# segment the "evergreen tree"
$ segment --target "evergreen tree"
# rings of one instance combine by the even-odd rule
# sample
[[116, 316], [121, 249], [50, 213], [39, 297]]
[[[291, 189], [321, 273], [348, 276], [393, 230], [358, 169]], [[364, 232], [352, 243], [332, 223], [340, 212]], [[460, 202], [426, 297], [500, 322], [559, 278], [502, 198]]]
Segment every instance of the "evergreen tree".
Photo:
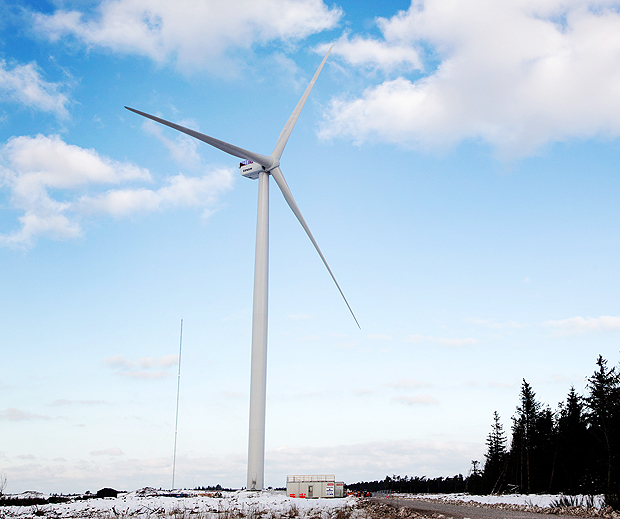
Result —
[[491, 431], [486, 439], [487, 451], [485, 454], [484, 479], [484, 483], [485, 491], [492, 493], [498, 491], [501, 486], [501, 480], [505, 467], [505, 463], [507, 460], [507, 451], [506, 447], [507, 441], [506, 436], [497, 411], [493, 413], [493, 423], [491, 427]]
[[469, 475], [467, 479], [466, 487], [466, 491], [470, 494], [479, 494], [483, 492], [483, 475], [479, 469], [480, 462], [477, 460], [472, 460], [472, 468]]
[[548, 407], [539, 412], [536, 418], [531, 443], [531, 459], [530, 463], [531, 479], [531, 491], [536, 493], [539, 492], [548, 492], [552, 482], [553, 464], [553, 460], [555, 448], [555, 425], [554, 416], [550, 408]]
[[529, 384], [523, 379], [520, 397], [520, 404], [517, 408], [517, 414], [513, 418], [513, 435], [511, 447], [511, 459], [516, 483], [520, 488], [522, 492], [532, 493], [532, 482], [533, 448], [535, 444], [536, 429], [537, 421], [539, 417], [541, 404], [536, 401], [534, 392]]
[[588, 433], [583, 400], [576, 392], [572, 386], [565, 402], [559, 404], [556, 423], [555, 445], [550, 492], [571, 494], [588, 493], [596, 493], [597, 489], [592, 484], [592, 477], [591, 448], [589, 444], [590, 435]]
[[596, 439], [594, 450], [594, 456], [598, 464], [599, 484], [606, 493], [618, 493], [618, 466], [620, 450], [620, 377], [615, 367], [607, 368], [607, 362], [600, 354], [597, 360], [598, 369], [588, 380], [587, 388], [590, 394], [584, 399], [588, 409], [587, 418], [589, 430]]

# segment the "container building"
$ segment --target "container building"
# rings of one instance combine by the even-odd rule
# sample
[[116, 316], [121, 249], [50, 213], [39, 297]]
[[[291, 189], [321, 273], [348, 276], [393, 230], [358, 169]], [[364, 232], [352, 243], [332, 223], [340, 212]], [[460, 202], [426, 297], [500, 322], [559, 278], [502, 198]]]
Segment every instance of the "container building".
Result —
[[335, 482], [335, 475], [292, 475], [287, 477], [287, 496], [294, 498], [323, 498], [344, 497], [344, 486], [343, 482]]

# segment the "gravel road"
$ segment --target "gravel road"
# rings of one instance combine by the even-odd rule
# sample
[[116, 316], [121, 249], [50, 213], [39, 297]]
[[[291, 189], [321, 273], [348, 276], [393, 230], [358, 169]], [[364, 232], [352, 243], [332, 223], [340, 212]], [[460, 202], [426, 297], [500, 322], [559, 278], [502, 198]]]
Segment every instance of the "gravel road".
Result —
[[388, 511], [383, 507], [388, 506], [395, 510], [403, 508], [411, 513], [387, 514], [400, 517], [405, 516], [413, 518], [432, 518], [436, 519], [442, 517], [446, 519], [546, 519], [563, 516], [540, 513], [473, 506], [465, 504], [459, 505], [445, 503], [435, 500], [384, 498], [369, 498], [371, 516], [376, 515], [372, 513], [373, 503], [382, 508], [384, 513]]

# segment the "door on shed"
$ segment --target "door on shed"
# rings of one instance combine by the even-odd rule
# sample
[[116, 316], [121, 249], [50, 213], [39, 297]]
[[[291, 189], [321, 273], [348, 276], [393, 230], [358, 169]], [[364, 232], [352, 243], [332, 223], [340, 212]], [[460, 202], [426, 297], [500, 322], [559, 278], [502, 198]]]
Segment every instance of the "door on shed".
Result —
[[312, 498], [313, 496], [313, 485], [308, 485], [308, 491], [307, 496], [308, 498]]

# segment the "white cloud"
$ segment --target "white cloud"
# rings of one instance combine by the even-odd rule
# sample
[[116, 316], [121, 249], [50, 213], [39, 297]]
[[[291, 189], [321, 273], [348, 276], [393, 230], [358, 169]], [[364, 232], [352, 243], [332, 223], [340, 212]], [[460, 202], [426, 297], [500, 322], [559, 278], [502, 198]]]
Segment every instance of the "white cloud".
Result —
[[125, 371], [116, 373], [124, 377], [137, 379], [142, 380], [152, 380], [164, 378], [169, 377], [171, 373], [161, 370], [155, 371]]
[[569, 384], [572, 385], [576, 385], [583, 382], [585, 378], [583, 375], [578, 375], [574, 373], [570, 375], [562, 374], [551, 374], [551, 381], [561, 383], [565, 386]]
[[[437, 399], [428, 393], [422, 394], [412, 396], [400, 394], [391, 398], [395, 402], [411, 406], [414, 405], [431, 405], [439, 403]], [[401, 392], [408, 392], [417, 390], [421, 388], [428, 387], [430, 384], [411, 379], [402, 379], [385, 385]]]
[[612, 316], [603, 316], [596, 318], [585, 318], [578, 316], [566, 319], [547, 321], [541, 324], [544, 327], [555, 328], [554, 335], [574, 335], [583, 333], [599, 331], [620, 330], [620, 317]]
[[394, 401], [408, 405], [417, 405], [422, 404], [424, 405], [437, 404], [438, 400], [433, 397], [434, 396], [427, 394], [422, 395], [414, 396], [397, 396], [393, 398]]
[[47, 416], [35, 414], [27, 411], [23, 411], [15, 408], [8, 408], [0, 412], [0, 420], [15, 421], [43, 420], [48, 420], [51, 418]]
[[477, 339], [471, 338], [449, 338], [439, 337], [425, 336], [418, 334], [414, 334], [416, 335], [411, 335], [405, 338], [405, 342], [420, 343], [428, 342], [437, 344], [445, 346], [456, 347], [471, 345], [481, 342]]
[[6, 100], [22, 104], [27, 107], [55, 114], [58, 118], [65, 119], [69, 117], [67, 106], [69, 100], [67, 96], [61, 92], [63, 85], [59, 83], [48, 82], [44, 80], [38, 67], [34, 62], [24, 65], [16, 64], [10, 68], [5, 61], [0, 59], [0, 100]]
[[140, 359], [140, 364], [144, 367], [149, 367], [156, 366], [167, 367], [176, 366], [178, 362], [178, 356], [173, 354], [169, 355], [166, 355], [158, 358], [144, 357]]
[[9, 190], [11, 195], [11, 205], [24, 213], [19, 218], [22, 227], [10, 234], [0, 235], [0, 244], [25, 247], [30, 246], [42, 235], [57, 239], [71, 239], [82, 235], [81, 221], [83, 217], [95, 215], [126, 216], [139, 212], [159, 211], [171, 207], [187, 207], [202, 208], [205, 215], [215, 206], [221, 194], [232, 187], [233, 179], [232, 172], [227, 169], [219, 169], [200, 177], [188, 177], [182, 174], [165, 179], [162, 186], [157, 189], [138, 187], [119, 188], [92, 194], [103, 186], [137, 182], [153, 182], [149, 171], [128, 162], [119, 162], [98, 154], [95, 150], [82, 148], [65, 143], [58, 135], [31, 137], [11, 137], [0, 149], [0, 186]]
[[143, 357], [136, 361], [132, 361], [126, 358], [122, 355], [117, 355], [105, 359], [105, 363], [113, 367], [120, 369], [131, 369], [139, 367], [144, 369], [148, 369], [156, 367], [163, 367], [165, 368], [177, 365], [178, 359], [178, 355], [167, 355], [160, 357]]
[[[423, 66], [419, 52], [412, 46], [398, 40], [396, 41], [368, 39], [357, 36], [350, 39], [349, 34], [345, 33], [341, 38], [334, 43], [332, 54], [341, 57], [350, 64], [356, 66], [362, 66], [380, 69], [386, 72], [396, 69], [407, 70], [422, 70]], [[326, 53], [330, 45], [320, 45], [317, 50], [322, 54]]]
[[330, 9], [320, 0], [229, 0], [225, 2], [214, 0], [181, 0], [174, 2], [163, 0], [113, 0], [100, 3], [94, 13], [59, 10], [51, 15], [37, 13], [33, 15], [36, 29], [54, 40], [70, 34], [91, 47], [107, 48], [119, 53], [136, 54], [149, 57], [159, 63], [174, 61], [181, 68], [186, 70], [208, 67], [232, 49], [250, 49], [254, 44], [263, 45], [273, 41], [294, 41], [335, 26], [343, 13], [336, 7]]
[[[200, 165], [201, 159], [197, 151], [197, 147], [198, 141], [185, 134], [178, 132], [174, 140], [166, 137], [164, 133], [164, 127], [160, 124], [158, 124], [151, 120], [145, 120], [142, 127], [146, 133], [153, 135], [167, 148], [175, 160], [180, 163], [192, 167], [196, 167]], [[179, 121], [179, 124], [187, 127], [198, 128], [195, 124], [189, 124], [185, 121]]]
[[14, 171], [4, 172], [10, 176], [16, 193], [27, 198], [33, 192], [37, 193], [44, 188], [73, 188], [92, 183], [116, 183], [127, 180], [150, 180], [150, 174], [145, 170], [134, 165], [126, 163], [119, 163], [101, 156], [94, 149], [84, 149], [77, 146], [64, 143], [58, 135], [47, 136], [39, 135], [33, 138], [28, 136], [12, 137], [2, 148], [2, 158], [7, 161]]
[[47, 405], [55, 407], [65, 406], [82, 405], [99, 405], [107, 403], [102, 400], [74, 400], [62, 399], [58, 399]]
[[[204, 177], [187, 177], [181, 174], [166, 179], [166, 185], [156, 190], [144, 188], [111, 190], [95, 196], [84, 196], [78, 199], [72, 207], [82, 214], [107, 214], [117, 217], [126, 216], [133, 213], [156, 211], [164, 208], [177, 206], [192, 207], [212, 206], [216, 203], [221, 192], [229, 188], [232, 184], [232, 177], [229, 169], [219, 169]], [[204, 215], [210, 214], [208, 208]]]
[[17, 455], [16, 457], [17, 459], [32, 460], [36, 459], [36, 457], [32, 454], [28, 454], [24, 455]]
[[438, 61], [436, 68], [420, 79], [398, 77], [368, 88], [358, 97], [337, 97], [331, 101], [321, 133], [324, 138], [343, 136], [359, 142], [376, 138], [409, 146], [434, 147], [450, 145], [469, 139], [491, 143], [502, 155], [516, 157], [531, 154], [547, 143], [571, 138], [616, 137], [620, 135], [620, 75], [620, 17], [618, 2], [609, 0], [582, 1], [480, 0], [473, 2], [445, 2], [441, 0], [418, 0], [408, 9], [391, 18], [377, 20], [383, 38], [346, 40], [345, 56], [369, 56], [359, 64], [372, 65], [381, 58], [380, 68], [392, 66], [391, 58], [364, 51], [368, 46], [381, 47], [396, 42], [416, 51], [423, 44], [431, 50], [423, 57], [431, 67], [433, 59]]
[[464, 322], [482, 326], [487, 328], [496, 329], [512, 329], [528, 327], [526, 326], [528, 325], [519, 323], [515, 321], [508, 321], [501, 323], [494, 321], [495, 320], [484, 319], [476, 317], [472, 317], [464, 320]]
[[169, 376], [170, 374], [166, 369], [177, 365], [178, 359], [178, 355], [168, 355], [160, 357], [143, 357], [135, 361], [130, 360], [121, 355], [105, 358], [104, 363], [114, 369], [116, 374], [130, 378], [149, 380], [164, 378]]

